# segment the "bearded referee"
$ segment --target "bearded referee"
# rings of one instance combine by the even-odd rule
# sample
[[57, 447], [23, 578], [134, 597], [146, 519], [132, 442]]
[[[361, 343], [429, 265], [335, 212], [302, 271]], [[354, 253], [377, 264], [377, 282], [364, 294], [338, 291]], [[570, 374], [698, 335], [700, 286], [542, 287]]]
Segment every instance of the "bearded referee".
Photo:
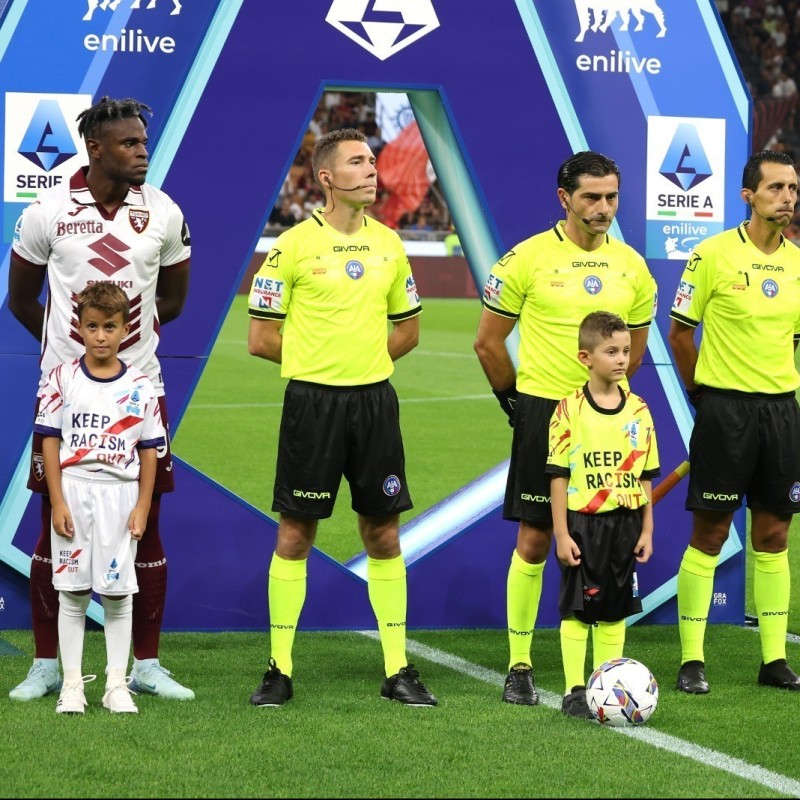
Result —
[[[750, 531], [754, 562], [753, 589], [761, 642], [762, 660], [758, 674], [758, 684], [800, 691], [800, 677], [787, 665], [786, 652], [790, 588], [787, 536], [792, 517], [800, 510], [800, 412], [795, 396], [800, 380], [795, 364], [795, 350], [800, 339], [800, 249], [781, 234], [793, 218], [799, 183], [793, 160], [785, 152], [761, 151], [751, 156], [743, 169], [741, 197], [750, 207], [751, 218], [735, 228], [708, 238], [695, 247], [681, 278], [670, 313], [671, 326], [668, 338], [678, 370], [696, 411], [689, 453], [691, 466], [686, 507], [693, 515], [691, 537], [678, 572], [677, 595], [681, 649], [678, 689], [691, 694], [708, 694], [704, 655], [704, 641], [716, 567], [736, 510], [746, 501], [751, 514]], [[700, 322], [703, 326], [699, 349], [694, 340]]]
[[[508, 704], [535, 705], [539, 702], [532, 671], [532, 640], [542, 588], [542, 577], [553, 534], [549, 475], [545, 471], [549, 447], [549, 422], [559, 400], [585, 384], [588, 373], [575, 357], [580, 323], [588, 313], [601, 310], [615, 313], [627, 323], [632, 337], [627, 377], [633, 374], [642, 362], [650, 324], [655, 312], [656, 285], [643, 258], [633, 249], [607, 235], [619, 203], [620, 172], [614, 161], [598, 152], [586, 151], [573, 155], [560, 166], [557, 176], [557, 197], [567, 219], [515, 246], [492, 267], [483, 294], [483, 309], [474, 347], [486, 376], [514, 430], [503, 517], [518, 522], [516, 547], [511, 556], [507, 582], [507, 616], [510, 657], [502, 698]], [[506, 349], [506, 340], [518, 322], [520, 337], [518, 371]]]
[[365, 208], [375, 201], [377, 188], [376, 160], [362, 132], [340, 128], [317, 140], [312, 153], [312, 170], [325, 195], [326, 207], [279, 236], [253, 281], [249, 302], [249, 351], [253, 355], [281, 364], [281, 375], [289, 379], [285, 393], [279, 440], [272, 510], [279, 513], [277, 542], [269, 570], [268, 594], [271, 654], [261, 683], [249, 700], [255, 706], [280, 706], [293, 697], [293, 643], [306, 592], [306, 564], [320, 520], [331, 516], [342, 475], [348, 480], [361, 537], [368, 556], [368, 596], [377, 620], [386, 674], [380, 690], [381, 697], [411, 706], [435, 706], [437, 702], [406, 658], [406, 571], [399, 544], [399, 514], [413, 508], [406, 480], [397, 395], [389, 382], [394, 362], [418, 345], [421, 306], [410, 265], [398, 234], [364, 214]]

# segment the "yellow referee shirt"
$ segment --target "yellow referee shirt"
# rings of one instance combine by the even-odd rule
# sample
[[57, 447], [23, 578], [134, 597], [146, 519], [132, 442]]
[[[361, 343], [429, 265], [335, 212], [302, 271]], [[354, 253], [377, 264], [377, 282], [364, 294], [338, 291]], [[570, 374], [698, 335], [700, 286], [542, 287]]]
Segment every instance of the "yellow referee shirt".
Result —
[[695, 382], [704, 386], [754, 393], [780, 394], [797, 390], [800, 382], [794, 359], [794, 342], [800, 340], [800, 249], [784, 238], [776, 251], [768, 257], [752, 243], [746, 232], [746, 223], [708, 238], [695, 247], [684, 269], [670, 313], [671, 318], [693, 327], [704, 324], [695, 373]]
[[608, 236], [600, 247], [590, 253], [575, 245], [564, 233], [562, 221], [553, 228], [525, 240], [503, 256], [493, 267], [484, 288], [483, 305], [492, 312], [519, 320], [520, 332], [519, 362], [516, 387], [520, 392], [557, 401], [584, 383], [588, 372], [577, 360], [579, 324], [592, 311], [607, 311], [617, 314], [633, 329], [648, 327], [655, 313], [657, 297], [656, 284], [643, 258], [631, 247]]
[[318, 208], [311, 217], [280, 235], [253, 280], [249, 300], [249, 315], [259, 319], [284, 320], [281, 376], [327, 385], [352, 386], [373, 383], [389, 378], [394, 368], [387, 347], [387, 320], [397, 322], [416, 316], [422, 309], [410, 265], [399, 236], [388, 227], [367, 216], [358, 234], [344, 235], [328, 224]]

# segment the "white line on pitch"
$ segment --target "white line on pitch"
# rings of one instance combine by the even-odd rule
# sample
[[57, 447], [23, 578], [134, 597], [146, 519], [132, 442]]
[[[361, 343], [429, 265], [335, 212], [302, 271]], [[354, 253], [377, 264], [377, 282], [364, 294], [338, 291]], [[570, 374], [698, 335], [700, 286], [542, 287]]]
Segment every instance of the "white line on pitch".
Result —
[[[800, 797], [800, 782], [788, 777], [745, 761], [664, 733], [646, 726], [607, 729], [612, 732], [624, 734], [657, 748], [683, 756], [704, 765], [716, 768], [792, 797]], [[498, 694], [502, 687], [505, 675], [480, 666], [454, 655], [418, 642], [407, 639], [407, 649], [411, 653], [498, 688]], [[540, 703], [560, 711], [562, 696], [539, 688]], [[379, 641], [379, 636], [376, 630], [363, 630], [358, 633]]]

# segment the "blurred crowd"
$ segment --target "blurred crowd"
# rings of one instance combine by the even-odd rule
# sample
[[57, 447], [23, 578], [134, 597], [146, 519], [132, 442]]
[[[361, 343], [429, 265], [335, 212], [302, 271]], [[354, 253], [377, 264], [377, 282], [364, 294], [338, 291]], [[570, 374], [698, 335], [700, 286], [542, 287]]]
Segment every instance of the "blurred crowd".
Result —
[[[800, 0], [716, 0], [716, 4], [742, 72], [754, 101], [754, 150], [765, 148], [800, 154], [800, 116], [797, 111], [800, 62]], [[265, 234], [274, 235], [309, 217], [313, 209], [323, 204], [324, 196], [312, 177], [311, 153], [315, 140], [328, 131], [343, 127], [355, 127], [363, 132], [373, 152], [378, 156], [386, 145], [378, 120], [377, 93], [341, 92], [330, 91], [323, 94], [270, 216]], [[452, 232], [451, 218], [443, 195], [433, 175], [429, 190], [416, 210], [403, 214], [396, 222], [383, 217], [381, 212], [391, 194], [382, 183], [379, 171], [377, 201], [368, 211], [370, 215], [398, 229], [403, 238], [441, 241]], [[786, 232], [787, 237], [800, 244], [800, 208]]]
[[[788, 152], [796, 161], [800, 151], [797, 105], [800, 100], [798, 85], [800, 65], [800, 0], [717, 0], [717, 5], [738, 62], [753, 99], [754, 119], [753, 150], [770, 149]], [[800, 245], [800, 208], [798, 208], [792, 223], [783, 233]]]
[[[309, 217], [313, 209], [324, 204], [322, 192], [314, 180], [311, 165], [311, 154], [315, 141], [328, 131], [346, 127], [353, 127], [363, 132], [372, 151], [378, 157], [386, 144], [377, 121], [377, 93], [339, 92], [324, 92], [281, 190], [277, 202], [269, 218], [266, 234], [272, 235]], [[396, 225], [406, 239], [421, 239], [442, 240], [450, 231], [450, 216], [442, 194], [434, 182], [417, 209], [402, 215]], [[390, 194], [382, 183], [379, 171], [377, 200], [368, 210], [369, 215], [388, 224], [381, 212]]]

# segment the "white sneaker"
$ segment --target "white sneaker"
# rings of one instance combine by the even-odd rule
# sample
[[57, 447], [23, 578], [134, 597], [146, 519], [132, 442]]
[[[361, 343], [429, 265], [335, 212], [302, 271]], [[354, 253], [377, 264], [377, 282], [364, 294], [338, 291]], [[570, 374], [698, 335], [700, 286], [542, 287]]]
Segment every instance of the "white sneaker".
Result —
[[82, 679], [75, 681], [64, 682], [60, 694], [56, 707], [56, 713], [73, 714], [84, 714], [87, 703], [84, 692], [84, 684], [92, 681], [96, 679], [96, 675], [85, 675]]
[[165, 668], [161, 666], [158, 659], [145, 659], [141, 661], [135, 661], [130, 676], [130, 689], [137, 694], [146, 694], [155, 695], [166, 699], [191, 700], [195, 698], [193, 690], [183, 686], [171, 677], [172, 673]]
[[26, 701], [39, 698], [58, 691], [62, 688], [62, 680], [59, 672], [57, 659], [48, 659], [46, 663], [41, 660], [34, 661], [25, 679], [8, 693], [11, 700]]
[[138, 709], [131, 696], [132, 692], [125, 681], [111, 685], [107, 684], [105, 693], [102, 700], [103, 706], [113, 713], [138, 713]]

